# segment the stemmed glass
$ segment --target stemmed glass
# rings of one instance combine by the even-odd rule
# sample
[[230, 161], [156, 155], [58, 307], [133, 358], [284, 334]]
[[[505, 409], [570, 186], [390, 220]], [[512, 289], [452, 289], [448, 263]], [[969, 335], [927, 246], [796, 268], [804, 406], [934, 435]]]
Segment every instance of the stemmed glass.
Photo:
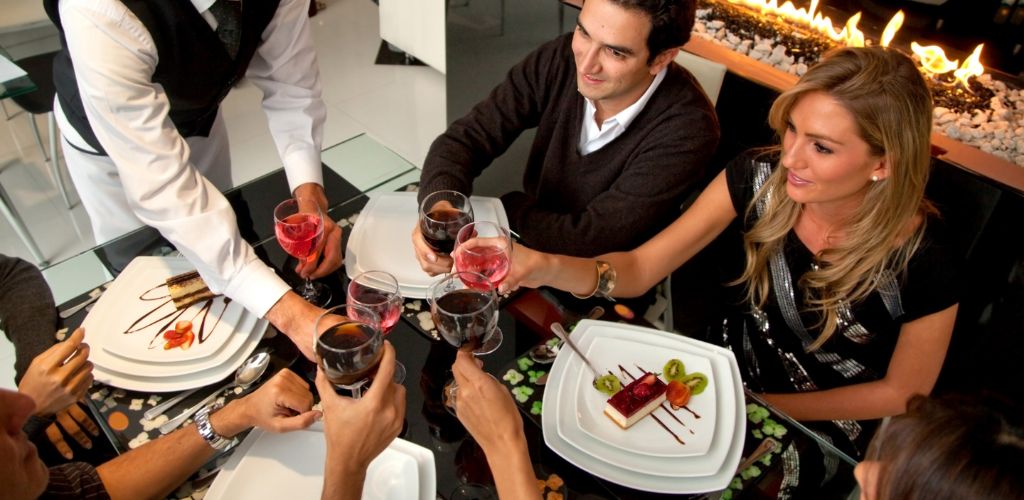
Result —
[[[318, 247], [323, 235], [323, 221], [321, 212], [317, 204], [313, 202], [314, 212], [301, 212], [298, 199], [288, 199], [278, 204], [274, 209], [275, 234], [279, 243], [286, 253], [306, 263], [315, 262], [319, 256]], [[329, 303], [331, 296], [329, 288], [322, 283], [314, 282], [307, 277], [304, 284], [292, 289], [308, 302], [321, 307]]]
[[[315, 339], [314, 348], [318, 365], [324, 372], [329, 381], [337, 388], [348, 390], [356, 400], [362, 396], [362, 389], [376, 373], [383, 355], [383, 336], [381, 332], [379, 318], [374, 311], [360, 305], [352, 304], [332, 307], [326, 311], [316, 320], [314, 334]], [[405, 374], [403, 369], [400, 378], [397, 367], [392, 380], [396, 383], [402, 383]], [[350, 311], [357, 312], [351, 316], [344, 316]]]
[[[464, 226], [457, 235], [455, 249], [453, 254], [456, 270], [475, 273], [485, 276], [490, 285], [496, 289], [510, 272], [510, 256], [512, 245], [511, 235], [509, 229], [494, 222], [486, 221], [475, 221]], [[467, 285], [474, 286], [475, 281], [470, 281]]]
[[[428, 297], [434, 322], [443, 338], [457, 348], [471, 351], [475, 355], [479, 356], [493, 353], [501, 344], [503, 336], [497, 325], [499, 315], [497, 294], [487, 277], [477, 273], [465, 272], [455, 272], [434, 284], [428, 290]], [[454, 402], [453, 397], [457, 389], [456, 381], [452, 380], [447, 383], [443, 392], [447, 409], [454, 413]]]
[[426, 242], [435, 252], [443, 254], [450, 254], [454, 248], [456, 239], [460, 229], [467, 224], [473, 222], [473, 211], [468, 197], [456, 191], [442, 190], [430, 194], [424, 198], [419, 210], [419, 222], [421, 232]]
[[[397, 280], [393, 275], [383, 271], [366, 271], [353, 278], [348, 285], [346, 302], [348, 306], [347, 311], [349, 317], [357, 320], [361, 320], [361, 312], [365, 310], [373, 311], [380, 320], [380, 327], [382, 335], [386, 337], [398, 322], [403, 304], [403, 300]], [[404, 365], [396, 361], [395, 372], [395, 379], [404, 380], [406, 371]]]

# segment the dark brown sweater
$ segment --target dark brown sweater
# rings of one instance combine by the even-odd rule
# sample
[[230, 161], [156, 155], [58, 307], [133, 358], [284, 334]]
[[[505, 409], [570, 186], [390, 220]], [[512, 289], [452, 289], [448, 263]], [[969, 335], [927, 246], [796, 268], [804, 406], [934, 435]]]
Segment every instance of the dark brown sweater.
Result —
[[681, 202], [697, 188], [719, 139], [719, 126], [713, 107], [693, 77], [676, 63], [670, 64], [665, 78], [625, 132], [602, 148], [582, 157], [578, 150], [585, 100], [578, 92], [570, 32], [542, 46], [510, 70], [506, 78], [491, 94], [434, 141], [428, 154], [421, 177], [420, 197], [442, 188], [471, 193], [473, 180], [525, 130], [537, 127], [524, 175], [524, 192], [511, 192], [501, 196], [512, 229], [521, 235], [526, 245], [539, 250], [581, 256], [633, 249], [650, 238], [678, 217]]

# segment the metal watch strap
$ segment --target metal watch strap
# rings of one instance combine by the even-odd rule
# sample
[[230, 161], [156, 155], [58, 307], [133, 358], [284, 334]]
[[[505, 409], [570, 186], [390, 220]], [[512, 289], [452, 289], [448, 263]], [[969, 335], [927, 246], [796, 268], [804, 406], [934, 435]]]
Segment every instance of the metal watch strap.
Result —
[[199, 434], [213, 449], [220, 451], [224, 451], [232, 447], [236, 442], [236, 440], [227, 438], [217, 433], [210, 421], [210, 415], [223, 407], [223, 403], [217, 403], [205, 407], [197, 412], [194, 420]]

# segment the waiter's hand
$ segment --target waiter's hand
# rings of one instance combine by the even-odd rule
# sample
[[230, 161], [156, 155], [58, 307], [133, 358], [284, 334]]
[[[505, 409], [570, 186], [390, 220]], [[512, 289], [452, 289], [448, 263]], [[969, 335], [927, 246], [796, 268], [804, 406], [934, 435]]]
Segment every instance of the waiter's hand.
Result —
[[342, 230], [327, 213], [328, 202], [323, 187], [314, 183], [306, 183], [295, 189], [293, 196], [299, 201], [300, 211], [305, 212], [313, 212], [319, 207], [323, 223], [323, 236], [318, 246], [316, 255], [321, 256], [321, 258], [299, 263], [294, 270], [303, 278], [318, 279], [338, 269], [342, 264], [343, 256], [340, 244], [341, 242]]

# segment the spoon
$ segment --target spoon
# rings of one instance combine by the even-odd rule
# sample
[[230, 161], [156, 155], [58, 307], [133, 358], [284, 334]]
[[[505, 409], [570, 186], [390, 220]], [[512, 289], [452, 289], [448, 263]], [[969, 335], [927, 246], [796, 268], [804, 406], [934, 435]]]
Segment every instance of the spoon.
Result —
[[[527, 352], [530, 359], [537, 363], [544, 364], [549, 364], [553, 362], [557, 355], [558, 349], [562, 344], [550, 345], [546, 342], [533, 347]], [[600, 306], [594, 306], [583, 319], [596, 319], [600, 317], [605, 313], [605, 309]]]
[[554, 334], [558, 337], [576, 353], [585, 363], [594, 375], [594, 381], [596, 384], [597, 376], [599, 372], [589, 360], [570, 338], [568, 334], [560, 323], [554, 321], [550, 326], [550, 328]]
[[237, 386], [246, 389], [254, 383], [259, 380], [269, 365], [270, 355], [266, 352], [259, 352], [249, 357], [236, 371], [233, 381], [219, 388], [198, 403], [187, 409], [159, 427], [161, 434], [166, 434], [174, 430], [183, 422], [214, 399], [224, 391]]

